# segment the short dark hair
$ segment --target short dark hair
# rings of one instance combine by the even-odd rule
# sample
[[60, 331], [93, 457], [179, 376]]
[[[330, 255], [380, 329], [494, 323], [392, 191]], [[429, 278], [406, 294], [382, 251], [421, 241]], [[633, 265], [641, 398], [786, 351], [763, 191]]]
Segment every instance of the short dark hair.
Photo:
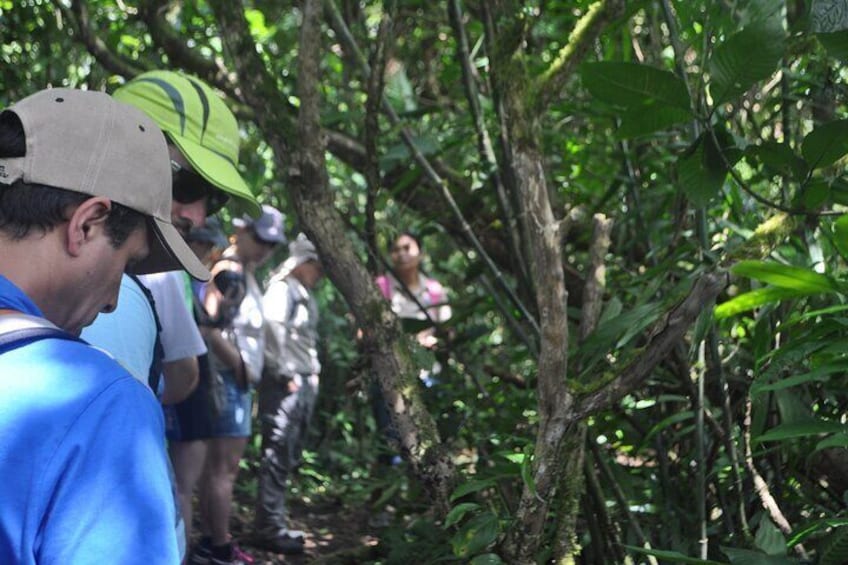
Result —
[[[0, 185], [0, 230], [9, 235], [13, 241], [25, 238], [33, 231], [47, 232], [66, 221], [68, 209], [77, 207], [92, 196], [86, 194], [50, 186], [18, 180], [10, 185]], [[146, 216], [139, 212], [114, 202], [104, 226], [112, 247], [119, 248], [134, 231], [147, 222]], [[10, 112], [3, 112], [0, 116], [0, 158], [23, 157], [26, 153], [25, 132], [17, 115]]]

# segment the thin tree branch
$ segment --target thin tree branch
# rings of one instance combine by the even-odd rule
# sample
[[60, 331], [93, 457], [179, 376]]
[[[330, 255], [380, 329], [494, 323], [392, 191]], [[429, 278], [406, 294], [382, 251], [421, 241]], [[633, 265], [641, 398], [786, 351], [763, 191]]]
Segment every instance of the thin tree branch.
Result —
[[605, 267], [605, 257], [610, 245], [610, 235], [612, 228], [612, 221], [608, 219], [602, 214], [595, 214], [593, 221], [593, 235], [590, 250], [590, 263], [583, 292], [581, 319], [579, 329], [579, 338], [581, 342], [595, 330], [603, 305], [603, 296], [606, 288]]
[[211, 59], [190, 48], [181, 34], [173, 28], [164, 15], [171, 3], [163, 0], [142, 0], [139, 4], [139, 15], [146, 24], [154, 43], [163, 49], [168, 56], [172, 64], [194, 74], [223, 91], [235, 99], [240, 99], [238, 86], [220, 58]]
[[696, 282], [687, 297], [677, 305], [669, 310], [655, 326], [650, 339], [643, 352], [636, 357], [616, 378], [601, 389], [578, 400], [575, 410], [570, 413], [569, 421], [578, 421], [600, 410], [608, 407], [627, 394], [639, 387], [652, 371], [668, 354], [695, 321], [706, 305], [711, 305], [728, 283], [728, 275], [724, 272], [715, 272], [702, 275]]
[[529, 286], [529, 276], [524, 256], [519, 247], [520, 236], [517, 226], [516, 216], [500, 176], [499, 168], [489, 133], [485, 123], [479, 100], [479, 94], [474, 77], [468, 40], [463, 20], [462, 10], [460, 0], [450, 0], [448, 8], [449, 18], [454, 31], [457, 48], [457, 56], [462, 71], [464, 90], [471, 114], [471, 118], [477, 138], [478, 151], [489, 182], [493, 187], [506, 225], [507, 242], [511, 250], [516, 273], [520, 276], [524, 286]]
[[[750, 396], [746, 400], [746, 409], [743, 430], [743, 437], [746, 465], [753, 478], [755, 492], [775, 525], [787, 536], [792, 533], [792, 527], [781, 510], [777, 502], [771, 494], [769, 487], [755, 466], [752, 453], [750, 435], [752, 402]], [[808, 555], [803, 545], [799, 543], [794, 548], [802, 559], [807, 560]]]
[[377, 141], [379, 134], [379, 116], [385, 81], [385, 68], [387, 57], [386, 52], [392, 28], [392, 12], [387, 10], [382, 16], [372, 56], [371, 67], [375, 70], [369, 76], [367, 82], [367, 98], [365, 107], [364, 134], [364, 141], [366, 157], [365, 177], [367, 184], [365, 219], [365, 241], [371, 252], [368, 258], [368, 268], [372, 273], [378, 269], [375, 259], [378, 254], [376, 238], [376, 199], [381, 183], [381, 179]]
[[601, 32], [610, 21], [620, 16], [624, 10], [624, 0], [600, 0], [590, 6], [585, 14], [578, 22], [571, 34], [568, 41], [548, 68], [537, 78], [534, 90], [539, 95], [539, 107], [543, 110], [554, 100], [559, 99], [564, 85], [572, 75], [577, 66], [584, 58]]
[[[237, 69], [235, 82], [242, 85], [241, 96], [237, 97], [254, 109], [262, 109], [254, 114], [257, 125], [263, 132], [282, 130], [283, 135], [278, 136], [278, 142], [286, 145], [286, 139], [294, 139], [295, 131], [294, 122], [289, 111], [289, 103], [279, 90], [275, 79], [270, 73], [258, 52], [256, 46], [244, 17], [244, 8], [241, 2], [231, 2], [224, 0], [209, 0], [209, 4], [213, 9], [225, 47], [233, 63], [233, 68]], [[279, 148], [287, 154], [288, 148]]]
[[147, 70], [137, 66], [111, 50], [97, 34], [90, 20], [87, 6], [85, 0], [72, 0], [70, 11], [61, 0], [54, 0], [53, 3], [72, 24], [81, 41], [96, 60], [108, 71], [129, 79]]

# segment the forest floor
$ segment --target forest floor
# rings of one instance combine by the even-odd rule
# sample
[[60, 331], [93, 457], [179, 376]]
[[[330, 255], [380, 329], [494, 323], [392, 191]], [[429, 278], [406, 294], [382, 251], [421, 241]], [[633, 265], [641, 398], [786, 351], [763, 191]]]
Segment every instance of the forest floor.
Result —
[[319, 501], [307, 503], [300, 501], [293, 501], [290, 506], [290, 529], [305, 531], [306, 535], [305, 553], [299, 556], [289, 556], [279, 555], [252, 547], [250, 543], [252, 512], [241, 512], [235, 517], [232, 532], [244, 551], [253, 557], [255, 565], [264, 565], [285, 563], [296, 564], [318, 563], [351, 564], [370, 560], [369, 556], [379, 543], [379, 530], [368, 525], [371, 513], [366, 507], [345, 507], [341, 501]]
[[[385, 474], [379, 479], [371, 477], [354, 480], [323, 476], [319, 479], [310, 479], [308, 472], [294, 477], [287, 499], [290, 529], [303, 531], [306, 535], [305, 553], [298, 556], [278, 555], [252, 546], [254, 507], [256, 496], [256, 465], [254, 459], [248, 458], [249, 464], [243, 465], [236, 484], [231, 521], [231, 533], [242, 549], [255, 559], [254, 565], [299, 564], [347, 565], [380, 561], [385, 545], [380, 546], [381, 536], [386, 536], [392, 530], [403, 529], [408, 515], [404, 516], [391, 505], [395, 502], [402, 502], [399, 492], [405, 490], [406, 479], [402, 473]], [[330, 490], [320, 488], [329, 485], [337, 487]]]

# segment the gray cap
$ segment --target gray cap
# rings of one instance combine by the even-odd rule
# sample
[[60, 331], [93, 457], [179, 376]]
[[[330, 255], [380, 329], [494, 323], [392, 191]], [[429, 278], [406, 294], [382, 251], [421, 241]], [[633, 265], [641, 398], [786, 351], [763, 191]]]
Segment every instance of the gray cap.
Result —
[[0, 158], [0, 184], [10, 185], [19, 180], [33, 184], [40, 184], [95, 196], [101, 196], [151, 217], [150, 252], [147, 258], [134, 265], [133, 272], [140, 274], [183, 269], [199, 280], [209, 280], [210, 273], [197, 258], [171, 223], [172, 183], [169, 156], [164, 136], [158, 126], [140, 110], [119, 102], [102, 92], [55, 88], [41, 91], [22, 100], [3, 111], [17, 116], [23, 127], [27, 150], [23, 157]]
[[290, 242], [288, 247], [289, 251], [289, 256], [283, 263], [281, 270], [289, 272], [298, 266], [308, 261], [313, 261], [320, 262], [315, 246], [303, 233], [299, 233], [294, 241]]
[[286, 239], [284, 231], [284, 224], [285, 216], [279, 211], [273, 207], [267, 204], [262, 206], [262, 213], [257, 219], [246, 215], [241, 218], [234, 218], [233, 225], [240, 228], [251, 228], [261, 240], [273, 243], [285, 243]]

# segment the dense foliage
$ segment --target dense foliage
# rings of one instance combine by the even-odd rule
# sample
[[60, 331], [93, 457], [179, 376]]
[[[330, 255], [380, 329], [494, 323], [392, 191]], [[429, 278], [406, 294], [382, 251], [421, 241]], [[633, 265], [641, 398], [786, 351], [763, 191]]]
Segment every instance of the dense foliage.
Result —
[[[486, 563], [575, 559], [584, 562], [842, 563], [848, 561], [848, 464], [844, 385], [848, 363], [841, 340], [848, 324], [845, 271], [848, 254], [848, 185], [843, 173], [848, 147], [848, 115], [845, 111], [848, 11], [841, 2], [756, 0], [530, 1], [426, 1], [224, 2], [0, 0], [0, 106], [50, 84], [109, 90], [140, 71], [163, 66], [184, 69], [217, 86], [244, 124], [243, 171], [264, 199], [287, 210], [291, 231], [306, 228], [326, 257], [338, 247], [339, 260], [321, 294], [325, 366], [320, 414], [302, 489], [380, 508], [389, 502], [419, 517], [407, 531], [388, 529], [381, 545], [384, 562], [448, 559]], [[374, 464], [385, 447], [374, 431], [366, 394], [374, 372], [356, 329], [380, 326], [344, 266], [346, 245], [370, 275], [385, 269], [386, 245], [403, 228], [423, 234], [429, 271], [449, 287], [454, 316], [442, 333], [442, 384], [424, 392], [423, 401], [455, 469], [446, 506], [430, 512], [429, 451], [411, 449], [408, 464], [385, 469]], [[307, 55], [318, 61], [318, 101], [331, 203], [323, 203], [293, 186], [303, 179], [304, 125], [309, 110], [300, 90]], [[313, 214], [324, 205], [344, 220], [344, 241], [327, 241]], [[301, 51], [310, 7], [321, 9], [320, 50]], [[568, 296], [561, 328], [551, 328], [561, 279]], [[402, 341], [414, 366], [432, 366], [432, 354]]]

